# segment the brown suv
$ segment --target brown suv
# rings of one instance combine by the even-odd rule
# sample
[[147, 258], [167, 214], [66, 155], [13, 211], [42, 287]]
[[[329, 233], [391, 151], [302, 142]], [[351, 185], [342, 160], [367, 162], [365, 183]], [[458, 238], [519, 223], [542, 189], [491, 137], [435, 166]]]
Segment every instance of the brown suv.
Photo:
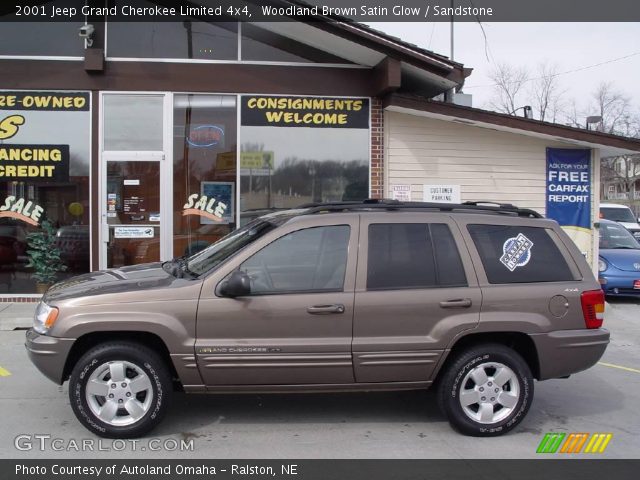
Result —
[[93, 432], [106, 437], [134, 437], [146, 433], [159, 422], [176, 387], [187, 392], [296, 392], [422, 389], [437, 385], [439, 403], [453, 427], [466, 434], [484, 436], [504, 434], [524, 419], [533, 399], [534, 380], [564, 377], [592, 366], [602, 355], [609, 341], [609, 332], [601, 328], [605, 301], [598, 282], [578, 249], [554, 221], [543, 219], [537, 213], [508, 205], [399, 203], [392, 200], [313, 205], [260, 217], [199, 253], [172, 261], [90, 273], [52, 286], [38, 307], [33, 328], [27, 332], [26, 346], [33, 363], [58, 385], [69, 379], [69, 396], [76, 417]]

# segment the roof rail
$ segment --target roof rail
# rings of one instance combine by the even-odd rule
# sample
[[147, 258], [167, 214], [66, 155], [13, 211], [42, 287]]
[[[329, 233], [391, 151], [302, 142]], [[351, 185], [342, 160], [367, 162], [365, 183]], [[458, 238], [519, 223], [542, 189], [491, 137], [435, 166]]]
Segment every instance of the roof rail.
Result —
[[309, 210], [305, 214], [310, 214], [330, 211], [334, 212], [360, 210], [431, 210], [462, 213], [466, 212], [494, 214], [500, 214], [531, 218], [544, 218], [537, 212], [530, 209], [519, 208], [511, 204], [484, 201], [466, 202], [459, 204], [427, 202], [417, 202], [411, 201], [407, 202], [391, 199], [367, 199], [362, 201], [349, 201], [318, 203], [309, 203], [301, 205], [297, 208]]

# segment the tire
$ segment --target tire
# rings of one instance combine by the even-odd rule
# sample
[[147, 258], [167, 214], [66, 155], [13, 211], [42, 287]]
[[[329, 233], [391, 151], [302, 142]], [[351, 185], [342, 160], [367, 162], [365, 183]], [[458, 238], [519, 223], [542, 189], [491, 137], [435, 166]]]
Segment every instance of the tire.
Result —
[[[468, 348], [456, 355], [441, 374], [437, 394], [440, 407], [453, 428], [466, 435], [487, 437], [501, 435], [511, 430], [523, 420], [530, 407], [534, 394], [533, 378], [529, 367], [520, 355], [513, 350], [501, 344], [484, 344]], [[497, 385], [494, 378], [498, 379]]]
[[78, 420], [89, 430], [102, 437], [111, 438], [135, 438], [143, 435], [155, 427], [161, 420], [168, 408], [172, 392], [172, 380], [166, 365], [159, 355], [152, 350], [140, 344], [124, 342], [99, 344], [84, 354], [74, 367], [70, 377], [69, 392], [71, 406]]

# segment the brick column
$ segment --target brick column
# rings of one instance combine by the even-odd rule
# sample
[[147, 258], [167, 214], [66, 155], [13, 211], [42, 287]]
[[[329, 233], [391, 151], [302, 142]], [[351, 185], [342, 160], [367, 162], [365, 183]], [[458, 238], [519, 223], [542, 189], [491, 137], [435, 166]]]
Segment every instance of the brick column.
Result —
[[383, 198], [384, 194], [383, 177], [384, 166], [383, 133], [383, 114], [382, 103], [379, 98], [372, 98], [371, 105], [371, 176], [370, 180], [371, 184], [371, 198]]

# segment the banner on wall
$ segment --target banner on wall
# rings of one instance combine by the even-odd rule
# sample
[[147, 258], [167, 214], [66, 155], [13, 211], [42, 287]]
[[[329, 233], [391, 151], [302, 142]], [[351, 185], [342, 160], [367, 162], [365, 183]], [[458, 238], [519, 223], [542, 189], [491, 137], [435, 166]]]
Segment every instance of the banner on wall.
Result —
[[350, 128], [369, 129], [369, 99], [363, 98], [306, 97], [277, 96], [242, 96], [241, 103], [241, 126], [307, 127], [312, 128]]
[[586, 257], [590, 260], [592, 242], [591, 195], [592, 182], [591, 167], [591, 149], [569, 149], [547, 148], [546, 191], [546, 211], [547, 217], [556, 220], [570, 236]]

